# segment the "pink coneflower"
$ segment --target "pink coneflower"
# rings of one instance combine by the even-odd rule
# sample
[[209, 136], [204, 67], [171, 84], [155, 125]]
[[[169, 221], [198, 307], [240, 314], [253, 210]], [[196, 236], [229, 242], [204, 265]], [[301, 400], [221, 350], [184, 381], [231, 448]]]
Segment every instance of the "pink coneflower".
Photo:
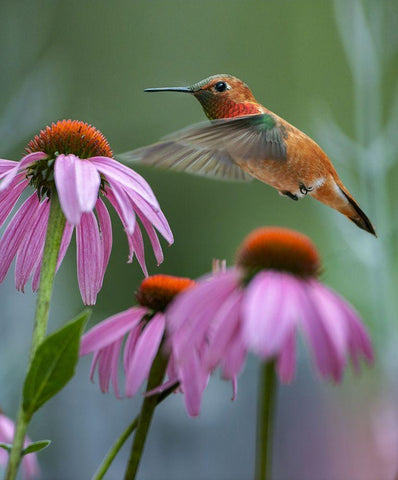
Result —
[[149, 237], [158, 263], [163, 262], [163, 254], [155, 229], [171, 244], [173, 237], [167, 221], [148, 183], [134, 171], [116, 161], [105, 137], [95, 128], [80, 121], [62, 120], [41, 131], [26, 147], [27, 155], [18, 162], [0, 159], [0, 227], [4, 224], [22, 193], [32, 185], [36, 191], [28, 197], [10, 221], [0, 241], [0, 282], [4, 280], [12, 262], [16, 257], [15, 282], [18, 289], [22, 291], [31, 276], [33, 291], [38, 289], [44, 244], [52, 195], [57, 194], [66, 220], [58, 261], [58, 268], [70, 243], [73, 230], [76, 229], [78, 280], [84, 304], [94, 304], [102, 285], [112, 246], [112, 233], [110, 217], [103, 198], [107, 199], [119, 215], [127, 236], [129, 247], [129, 263], [135, 254], [143, 272], [147, 275], [142, 234], [136, 218], [140, 220]]
[[318, 252], [309, 238], [297, 232], [281, 228], [261, 228], [249, 235], [238, 252], [236, 266], [223, 272], [218, 272], [199, 281], [196, 287], [178, 297], [171, 307], [167, 326], [171, 351], [184, 393], [187, 409], [190, 415], [198, 415], [204, 387], [202, 377], [220, 366], [223, 377], [232, 381], [241, 370], [248, 351], [252, 351], [265, 361], [275, 358], [277, 371], [282, 382], [291, 382], [294, 376], [296, 360], [296, 338], [298, 329], [302, 332], [310, 346], [316, 367], [322, 376], [340, 382], [348, 357], [357, 368], [360, 357], [372, 361], [372, 347], [367, 334], [356, 311], [339, 294], [319, 283], [320, 262]]
[[[40, 469], [38, 464], [37, 457], [35, 453], [31, 453], [24, 456], [22, 460], [22, 468], [23, 476], [25, 480], [29, 480], [39, 475]], [[7, 417], [0, 411], [0, 443], [10, 444], [13, 442], [14, 436], [14, 422]], [[8, 452], [0, 447], [0, 466], [5, 468], [7, 464], [8, 460]], [[27, 436], [24, 443], [24, 447], [27, 447], [31, 442]]]
[[[92, 380], [97, 366], [101, 392], [108, 392], [111, 381], [115, 395], [119, 398], [118, 375], [119, 358], [124, 338], [126, 337], [123, 355], [123, 362], [125, 377], [125, 396], [132, 396], [138, 391], [144, 380], [148, 378], [151, 366], [163, 339], [165, 331], [165, 323], [168, 315], [167, 307], [177, 294], [195, 285], [193, 281], [187, 278], [182, 278], [166, 275], [156, 275], [144, 279], [136, 295], [137, 300], [140, 305], [114, 315], [95, 326], [82, 337], [80, 355], [94, 354], [91, 370], [91, 378]], [[170, 385], [176, 382], [177, 378], [174, 369], [172, 356], [168, 363], [167, 373]]]

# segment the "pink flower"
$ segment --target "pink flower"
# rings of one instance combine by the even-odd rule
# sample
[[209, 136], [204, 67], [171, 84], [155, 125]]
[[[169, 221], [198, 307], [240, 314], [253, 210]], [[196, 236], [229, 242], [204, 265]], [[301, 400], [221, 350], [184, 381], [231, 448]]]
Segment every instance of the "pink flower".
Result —
[[236, 267], [204, 278], [198, 282], [196, 287], [180, 295], [170, 308], [167, 325], [169, 338], [168, 342], [185, 397], [188, 413], [193, 416], [199, 414], [202, 393], [205, 387], [202, 380], [204, 375], [209, 374], [219, 366], [224, 378], [232, 380], [240, 373], [249, 350], [265, 361], [275, 360], [277, 371], [282, 382], [292, 382], [295, 372], [297, 331], [302, 332], [311, 349], [315, 365], [322, 377], [330, 377], [337, 382], [341, 380], [348, 357], [352, 360], [354, 367], [358, 369], [360, 357], [364, 357], [368, 362], [372, 362], [373, 356], [370, 340], [356, 311], [337, 293], [321, 284], [316, 278], [320, 269], [319, 255], [309, 238], [297, 232], [280, 228], [263, 228], [255, 231], [245, 240], [238, 254]]
[[[40, 469], [38, 464], [37, 457], [35, 453], [31, 453], [24, 456], [22, 460], [22, 468], [23, 476], [25, 480], [29, 480], [34, 477], [38, 476], [40, 473]], [[5, 414], [0, 413], [0, 443], [12, 444], [14, 437], [14, 422], [4, 415]], [[6, 467], [8, 460], [8, 452], [0, 447], [0, 466]], [[27, 447], [31, 442], [27, 436], [24, 443], [24, 447]]]
[[[90, 376], [92, 380], [97, 366], [101, 392], [108, 392], [111, 382], [116, 397], [120, 397], [118, 382], [118, 372], [119, 358], [124, 338], [126, 335], [126, 340], [124, 344], [123, 361], [125, 380], [125, 396], [133, 396], [148, 377], [154, 359], [162, 343], [165, 332], [165, 324], [168, 314], [167, 307], [171, 300], [180, 292], [193, 286], [194, 282], [189, 279], [163, 275], [156, 275], [144, 279], [136, 295], [140, 305], [114, 315], [95, 326], [82, 337], [80, 355], [94, 354]], [[172, 358], [169, 358], [167, 373], [169, 380], [164, 388], [177, 382]]]
[[127, 236], [129, 247], [129, 263], [135, 254], [143, 272], [147, 275], [142, 234], [137, 219], [140, 220], [150, 239], [158, 265], [163, 261], [163, 254], [155, 229], [171, 244], [173, 236], [169, 226], [150, 187], [142, 177], [132, 170], [116, 161], [104, 136], [96, 128], [79, 121], [63, 120], [46, 128], [30, 142], [26, 150], [28, 154], [18, 162], [0, 159], [0, 227], [4, 224], [23, 192], [31, 185], [36, 189], [21, 206], [10, 221], [0, 240], [0, 282], [4, 280], [14, 258], [16, 258], [15, 275], [16, 287], [21, 291], [32, 276], [32, 290], [37, 290], [39, 283], [42, 257], [52, 194], [58, 194], [62, 210], [67, 220], [64, 231], [58, 262], [59, 267], [69, 246], [73, 231], [76, 230], [78, 281], [84, 304], [95, 304], [97, 295], [102, 286], [112, 247], [112, 231], [110, 217], [103, 198], [107, 199], [119, 215]]

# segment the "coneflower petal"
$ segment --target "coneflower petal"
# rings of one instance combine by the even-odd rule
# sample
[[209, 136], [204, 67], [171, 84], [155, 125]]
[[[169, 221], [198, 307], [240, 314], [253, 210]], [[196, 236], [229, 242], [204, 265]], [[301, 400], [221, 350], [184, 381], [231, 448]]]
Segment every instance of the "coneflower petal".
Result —
[[96, 299], [102, 279], [103, 267], [102, 269], [103, 253], [102, 246], [96, 218], [93, 212], [82, 214], [80, 222], [76, 228], [77, 257], [78, 279], [80, 290], [83, 300], [86, 305], [91, 305], [95, 304]]

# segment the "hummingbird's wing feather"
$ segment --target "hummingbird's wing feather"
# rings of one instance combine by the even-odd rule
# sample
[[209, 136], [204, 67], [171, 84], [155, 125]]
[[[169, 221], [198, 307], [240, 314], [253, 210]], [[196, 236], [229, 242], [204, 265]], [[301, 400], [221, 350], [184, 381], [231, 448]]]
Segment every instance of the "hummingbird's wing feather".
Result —
[[278, 127], [273, 117], [267, 114], [261, 114], [229, 119], [216, 120], [209, 123], [201, 123], [176, 132], [166, 137], [160, 142], [122, 155], [121, 159], [138, 161], [143, 164], [151, 165], [230, 180], [248, 181], [253, 178], [241, 169], [236, 161], [248, 158], [262, 160], [282, 160], [286, 159], [285, 133], [282, 127]]

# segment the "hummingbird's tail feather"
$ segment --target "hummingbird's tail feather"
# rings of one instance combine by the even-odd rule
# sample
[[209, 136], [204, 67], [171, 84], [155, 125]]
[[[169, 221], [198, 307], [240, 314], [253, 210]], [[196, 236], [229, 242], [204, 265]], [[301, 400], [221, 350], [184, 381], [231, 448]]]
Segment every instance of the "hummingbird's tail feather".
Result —
[[342, 184], [338, 186], [348, 201], [349, 207], [350, 207], [348, 212], [340, 211], [344, 214], [353, 222], [360, 228], [372, 234], [377, 237], [375, 230], [371, 222], [367, 216], [359, 206], [355, 199], [351, 195], [345, 188]]
[[311, 194], [311, 196], [335, 209], [344, 215], [360, 228], [376, 236], [377, 236], [374, 228], [371, 222], [367, 216], [359, 206], [357, 202], [343, 184], [340, 179], [332, 177]]

